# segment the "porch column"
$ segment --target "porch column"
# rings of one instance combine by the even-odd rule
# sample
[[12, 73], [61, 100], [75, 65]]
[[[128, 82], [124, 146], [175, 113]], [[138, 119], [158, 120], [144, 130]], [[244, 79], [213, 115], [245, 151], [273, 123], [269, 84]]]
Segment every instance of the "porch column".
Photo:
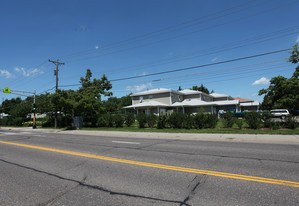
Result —
[[157, 110], [158, 116], [160, 116], [160, 114], [159, 110], [160, 110], [158, 105]]
[[182, 107], [183, 111], [183, 114], [185, 114], [184, 107]]

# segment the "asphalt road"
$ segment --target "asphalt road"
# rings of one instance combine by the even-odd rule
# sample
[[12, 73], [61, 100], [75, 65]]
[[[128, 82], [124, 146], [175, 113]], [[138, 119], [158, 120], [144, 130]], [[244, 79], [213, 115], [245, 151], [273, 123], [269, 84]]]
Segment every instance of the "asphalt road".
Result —
[[111, 137], [50, 133], [29, 132], [0, 130], [0, 205], [127, 205], [287, 205], [299, 205], [299, 144], [280, 144], [242, 143], [198, 141], [169, 139], [158, 139]]

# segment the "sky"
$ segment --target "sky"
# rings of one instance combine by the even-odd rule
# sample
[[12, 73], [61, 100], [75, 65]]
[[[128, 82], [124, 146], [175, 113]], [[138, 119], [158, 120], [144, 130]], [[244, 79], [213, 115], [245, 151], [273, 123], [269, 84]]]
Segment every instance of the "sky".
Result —
[[[56, 78], [54, 74], [55, 66], [49, 59], [66, 63], [59, 67], [59, 88], [76, 90], [81, 77], [85, 76], [87, 68], [91, 69], [94, 78], [101, 78], [104, 73], [111, 82], [113, 95], [119, 97], [129, 94], [157, 88], [165, 88], [178, 90], [179, 86], [183, 89], [191, 88], [195, 85], [203, 85], [214, 92], [242, 98], [251, 99], [262, 102], [263, 97], [258, 96], [258, 90], [269, 87], [269, 82], [272, 77], [280, 75], [289, 78], [295, 70], [296, 65], [289, 63], [286, 59], [291, 55], [286, 51], [224, 63], [221, 62], [287, 49], [299, 42], [299, 0], [211, 0], [207, 1], [199, 0], [111, 0], [107, 1], [99, 0], [58, 0], [45, 1], [1, 0], [0, 11], [0, 89], [9, 88], [10, 90], [32, 92], [40, 94], [55, 92]], [[0, 93], [0, 102], [4, 100], [18, 97], [17, 95]]]

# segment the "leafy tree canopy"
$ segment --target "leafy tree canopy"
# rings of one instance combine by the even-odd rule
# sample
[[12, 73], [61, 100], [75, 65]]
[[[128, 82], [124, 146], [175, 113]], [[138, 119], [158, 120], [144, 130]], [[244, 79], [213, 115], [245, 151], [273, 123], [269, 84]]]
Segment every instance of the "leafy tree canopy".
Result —
[[205, 87], [204, 87], [202, 83], [200, 87], [196, 86], [196, 85], [192, 87], [192, 90], [199, 91], [209, 94], [210, 94], [209, 90]]
[[[263, 89], [259, 91], [259, 95], [265, 95], [263, 100], [262, 107], [264, 109], [271, 110], [269, 109], [281, 108], [285, 108], [290, 110], [294, 110], [299, 109], [299, 78], [298, 80], [299, 72], [299, 66], [297, 66], [291, 78], [287, 78], [282, 76], [273, 77], [270, 81], [270, 85], [267, 89]], [[299, 57], [298, 44], [296, 44], [293, 48], [293, 50], [289, 59], [289, 63], [290, 62], [295, 64], [299, 62]]]

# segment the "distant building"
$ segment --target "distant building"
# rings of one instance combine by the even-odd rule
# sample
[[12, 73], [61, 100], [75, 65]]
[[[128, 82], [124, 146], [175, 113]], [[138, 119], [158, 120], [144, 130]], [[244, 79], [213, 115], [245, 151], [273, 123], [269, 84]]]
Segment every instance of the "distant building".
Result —
[[2, 113], [0, 113], [0, 119], [3, 119], [8, 117], [8, 114]]
[[134, 109], [137, 113], [153, 114], [157, 115], [175, 112], [190, 114], [198, 113], [201, 109], [202, 110], [209, 113], [216, 114], [220, 111], [233, 111], [238, 112], [246, 110], [253, 111], [258, 110], [259, 106], [259, 102], [255, 102], [252, 100], [242, 101], [246, 99], [241, 99], [233, 98], [229, 95], [213, 93], [209, 94], [204, 93], [204, 92], [187, 89], [179, 91], [175, 91], [170, 89], [160, 88], [137, 93], [131, 95], [132, 99], [132, 105], [124, 107], [126, 109]]

